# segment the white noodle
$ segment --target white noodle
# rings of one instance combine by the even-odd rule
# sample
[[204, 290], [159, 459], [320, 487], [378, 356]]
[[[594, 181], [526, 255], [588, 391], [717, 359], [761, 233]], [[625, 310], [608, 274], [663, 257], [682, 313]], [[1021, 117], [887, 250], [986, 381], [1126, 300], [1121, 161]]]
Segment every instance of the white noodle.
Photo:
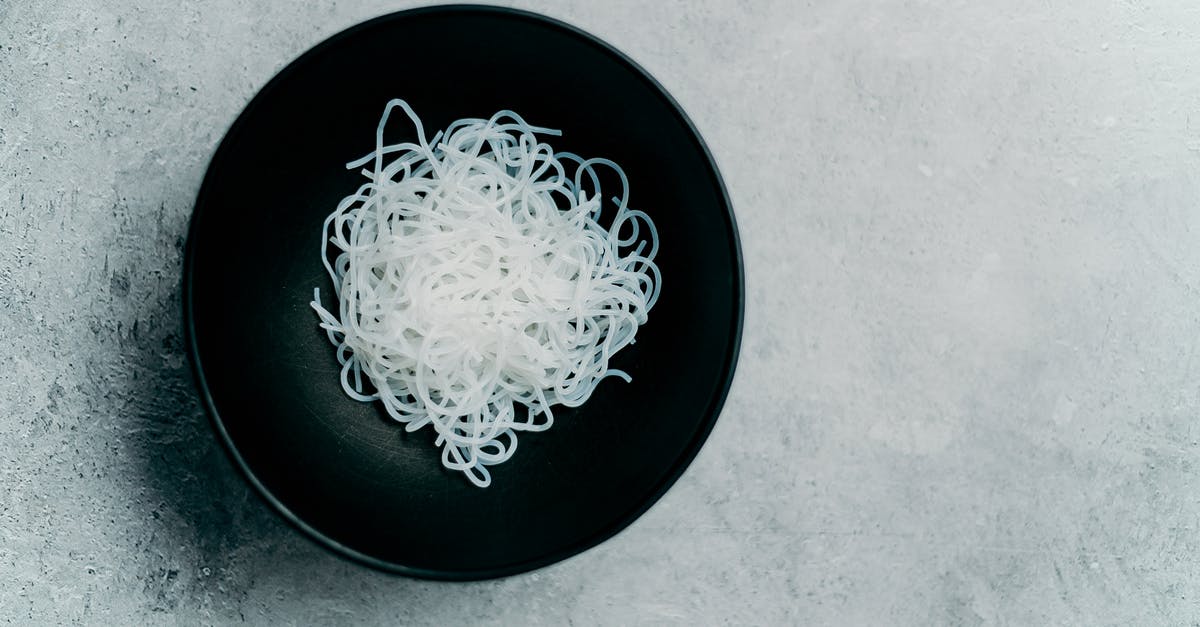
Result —
[[[611, 356], [632, 342], [658, 297], [661, 279], [653, 260], [658, 250], [658, 233], [647, 214], [628, 208], [628, 180], [615, 162], [556, 152], [536, 136], [561, 133], [530, 125], [512, 111], [500, 111], [488, 119], [461, 119], [427, 140], [420, 120], [404, 100], [391, 100], [379, 121], [374, 151], [346, 166], [359, 169], [369, 181], [343, 200], [325, 222], [322, 254], [338, 300], [338, 316], [323, 307], [316, 289], [311, 303], [337, 352], [343, 389], [355, 401], [380, 401], [388, 414], [413, 431], [432, 424], [445, 467], [463, 472], [476, 486], [485, 487], [492, 481], [487, 467], [508, 460], [516, 449], [516, 431], [542, 431], [553, 425], [552, 405], [580, 406], [607, 375], [630, 381], [629, 374], [608, 367]], [[385, 145], [384, 132], [391, 112], [399, 106], [416, 127], [418, 141]], [[611, 168], [621, 180], [622, 192], [611, 200], [616, 214], [602, 226], [599, 168]], [[337, 254], [330, 264], [331, 243]]]

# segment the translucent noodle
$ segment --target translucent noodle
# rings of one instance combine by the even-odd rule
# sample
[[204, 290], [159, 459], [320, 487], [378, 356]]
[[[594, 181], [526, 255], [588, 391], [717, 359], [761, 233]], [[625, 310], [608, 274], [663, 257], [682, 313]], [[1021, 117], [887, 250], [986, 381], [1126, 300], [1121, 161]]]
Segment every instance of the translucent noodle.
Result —
[[[657, 266], [658, 234], [646, 213], [628, 208], [628, 182], [623, 171], [612, 161], [556, 152], [538, 137], [559, 135], [558, 131], [531, 126], [513, 111], [500, 111], [488, 119], [461, 119], [427, 139], [421, 121], [403, 100], [388, 102], [376, 132], [375, 151], [346, 165], [361, 172], [368, 182], [342, 200], [325, 221], [322, 255], [335, 288], [336, 308], [326, 310], [316, 289], [311, 303], [336, 350], [344, 391], [354, 400], [379, 403], [410, 431], [431, 426], [445, 467], [463, 472], [476, 486], [485, 487], [492, 481], [488, 467], [508, 460], [517, 448], [517, 432], [546, 430], [555, 422], [552, 407], [582, 405], [606, 376], [630, 380], [629, 374], [609, 368], [610, 357], [632, 342], [657, 299], [661, 282]], [[417, 141], [386, 145], [384, 137], [389, 117], [399, 107], [416, 127]], [[602, 203], [599, 171], [614, 171], [623, 189]]]

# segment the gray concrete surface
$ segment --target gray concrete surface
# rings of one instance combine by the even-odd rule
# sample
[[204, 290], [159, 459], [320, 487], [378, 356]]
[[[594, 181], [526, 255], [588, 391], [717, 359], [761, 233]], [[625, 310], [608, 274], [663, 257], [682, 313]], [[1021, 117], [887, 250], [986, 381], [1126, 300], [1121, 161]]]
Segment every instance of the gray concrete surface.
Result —
[[702, 454], [673, 491], [631, 528], [595, 550], [538, 572], [499, 581], [460, 585], [394, 579], [338, 560], [291, 531], [248, 491], [212, 440], [194, 395], [179, 337], [180, 253], [193, 197], [217, 140], [252, 94], [290, 59], [341, 28], [408, 3], [375, 1], [282, 3], [235, 0], [145, 4], [121, 0], [0, 0], [0, 623], [384, 623], [452, 624], [1179, 625], [1200, 621], [1200, 361], [1200, 63], [1200, 6], [1193, 2], [933, 2], [906, 0], [528, 2], [524, 6], [575, 22], [624, 49], [656, 75], [691, 113], [723, 167], [742, 227], [750, 289], [743, 360], [727, 410]]

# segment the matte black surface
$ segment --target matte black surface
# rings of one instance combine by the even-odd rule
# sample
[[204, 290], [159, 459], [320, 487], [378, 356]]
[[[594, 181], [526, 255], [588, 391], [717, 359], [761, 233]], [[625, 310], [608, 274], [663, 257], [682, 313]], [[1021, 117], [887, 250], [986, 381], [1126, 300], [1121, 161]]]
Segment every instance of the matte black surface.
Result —
[[[413, 10], [378, 18], [337, 35], [297, 59], [266, 86], [236, 121], [214, 156], [197, 201], [188, 243], [184, 306], [194, 367], [216, 431], [251, 482], [285, 517], [327, 546], [378, 568], [415, 576], [456, 579], [497, 577], [539, 567], [596, 545], [629, 524], [664, 493], [696, 454], [720, 412], [736, 363], [743, 311], [742, 267], [733, 215], [716, 167], [690, 122], [657, 83], [620, 53], [579, 30], [540, 16], [506, 9], [461, 6]], [[630, 176], [631, 206], [648, 212], [660, 231], [663, 293], [634, 345], [617, 354], [612, 364], [632, 374], [633, 383], [607, 378], [583, 408], [557, 410], [555, 427], [545, 433], [521, 434], [514, 458], [492, 469], [493, 485], [482, 490], [442, 466], [429, 429], [408, 435], [379, 406], [352, 401], [341, 391], [335, 355], [308, 304], [314, 287], [333, 293], [319, 256], [322, 219], [363, 180], [343, 164], [370, 151], [378, 118], [390, 98], [405, 98], [431, 132], [460, 117], [487, 117], [499, 109], [514, 109], [532, 124], [562, 129], [554, 148], [616, 160]], [[414, 135], [398, 112], [388, 140]]]

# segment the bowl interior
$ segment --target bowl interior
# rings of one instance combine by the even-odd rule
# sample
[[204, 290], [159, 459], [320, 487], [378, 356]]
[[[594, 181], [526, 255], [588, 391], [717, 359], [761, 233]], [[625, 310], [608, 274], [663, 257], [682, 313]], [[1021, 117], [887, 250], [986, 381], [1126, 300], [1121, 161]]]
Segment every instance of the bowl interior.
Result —
[[[741, 324], [741, 268], [732, 216], [717, 172], [697, 135], [669, 97], [647, 76], [609, 47], [569, 27], [525, 13], [499, 9], [445, 8], [399, 13], [362, 24], [318, 46], [281, 72], [250, 104], [227, 135], [211, 164], [195, 208], [185, 284], [190, 344], [202, 391], [218, 431], [249, 478], [284, 515], [326, 544], [376, 566], [418, 576], [472, 578], [513, 573], [550, 562], [596, 544], [636, 518], [678, 477], [710, 431], [732, 376]], [[557, 410], [555, 427], [545, 433], [522, 434], [513, 459], [492, 469], [493, 486], [481, 490], [441, 465], [431, 429], [408, 434], [376, 405], [352, 401], [341, 390], [334, 353], [308, 304], [314, 287], [333, 293], [320, 259], [323, 218], [364, 180], [343, 164], [372, 150], [378, 118], [389, 98], [407, 99], [430, 133], [461, 117], [488, 117], [499, 109], [514, 109], [532, 124], [562, 129], [563, 137], [550, 140], [555, 149], [614, 159], [630, 177], [630, 205], [652, 216], [661, 238], [662, 295], [635, 343], [612, 360], [633, 377], [632, 383], [607, 378], [583, 407]], [[414, 138], [414, 130], [397, 114], [388, 139]]]

